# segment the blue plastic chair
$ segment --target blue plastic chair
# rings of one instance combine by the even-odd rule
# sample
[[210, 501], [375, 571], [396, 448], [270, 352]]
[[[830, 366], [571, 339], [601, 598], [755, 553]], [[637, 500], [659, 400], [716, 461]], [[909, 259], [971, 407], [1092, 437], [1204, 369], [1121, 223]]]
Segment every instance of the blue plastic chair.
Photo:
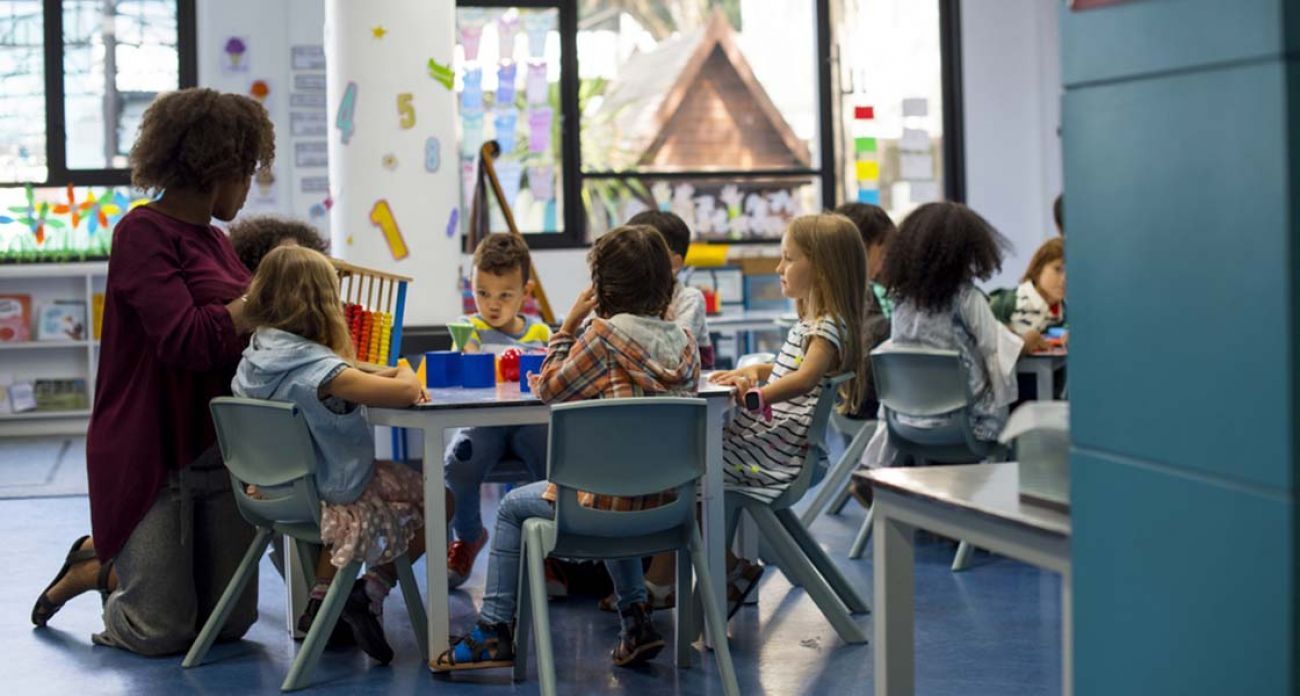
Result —
[[[870, 355], [879, 400], [883, 407], [891, 444], [918, 463], [932, 462], [958, 464], [1005, 459], [1005, 450], [995, 443], [981, 440], [975, 436], [971, 423], [971, 408], [975, 400], [970, 392], [968, 372], [956, 351], [914, 347], [887, 346], [873, 351]], [[898, 414], [918, 417], [958, 414], [947, 428], [918, 428], [898, 421]], [[869, 510], [850, 550], [850, 558], [861, 558], [870, 537], [874, 514]], [[964, 570], [973, 549], [967, 542], [961, 541], [952, 565], [952, 571]]]
[[[677, 551], [676, 657], [679, 668], [688, 665], [695, 629], [690, 589], [692, 566], [702, 587], [712, 587], [696, 518], [696, 483], [705, 471], [708, 436], [706, 429], [707, 404], [702, 398], [643, 397], [599, 400], [557, 405], [551, 409], [548, 478], [558, 489], [554, 520], [531, 518], [523, 524], [514, 677], [517, 681], [525, 678], [530, 617], [535, 634], [538, 668], [542, 694], [556, 694], [556, 682], [543, 563], [546, 556], [586, 560], [639, 558], [667, 551]], [[715, 654], [726, 695], [740, 694], [728, 646], [724, 612], [712, 592], [702, 591], [705, 619], [715, 642]], [[676, 501], [652, 509], [626, 512], [592, 509], [578, 504], [577, 491], [630, 498], [675, 489]]]
[[756, 523], [767, 550], [773, 554], [779, 567], [795, 586], [802, 585], [845, 643], [866, 643], [867, 637], [850, 615], [870, 612], [868, 604], [852, 586], [810, 534], [791, 509], [806, 493], [825, 457], [824, 440], [826, 428], [839, 386], [851, 379], [852, 374], [842, 374], [824, 380], [808, 433], [809, 446], [799, 474], [783, 493], [769, 503], [735, 491], [726, 492], [727, 539], [732, 538], [738, 525], [740, 512], [745, 511]]
[[845, 448], [837, 462], [830, 467], [820, 488], [800, 518], [805, 527], [810, 527], [822, 512], [827, 510], [829, 514], [839, 514], [850, 495], [848, 488], [852, 473], [860, 464], [860, 460], [867, 445], [879, 426], [879, 421], [867, 419], [860, 420], [852, 419], [832, 411], [830, 421], [833, 430], [848, 438]]
[[[284, 534], [296, 541], [306, 578], [314, 577], [316, 549], [321, 545], [320, 526], [321, 507], [315, 484], [317, 461], [307, 424], [297, 407], [289, 403], [230, 397], [213, 398], [210, 406], [223, 459], [231, 475], [233, 492], [241, 514], [257, 531], [238, 569], [182, 662], [185, 669], [200, 665], [248, 582], [273, 534]], [[342, 611], [362, 564], [353, 562], [338, 570], [318, 613], [280, 689], [288, 692], [305, 686]], [[426, 616], [408, 559], [404, 553], [395, 560], [398, 578], [423, 659], [427, 662]], [[249, 497], [244, 490], [247, 483], [258, 487], [260, 498]]]

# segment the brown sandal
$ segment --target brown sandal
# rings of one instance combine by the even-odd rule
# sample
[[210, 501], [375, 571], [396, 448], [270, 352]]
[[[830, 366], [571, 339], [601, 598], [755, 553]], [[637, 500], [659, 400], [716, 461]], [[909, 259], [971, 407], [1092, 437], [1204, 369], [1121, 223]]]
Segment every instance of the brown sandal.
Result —
[[90, 539], [90, 535], [84, 535], [76, 540], [65, 557], [65, 562], [55, 577], [40, 594], [32, 610], [31, 617], [32, 623], [38, 627], [45, 627], [48, 622], [62, 607], [62, 603], [55, 604], [48, 596], [49, 591], [66, 576], [73, 566], [96, 559], [96, 552], [92, 549], [82, 549], [81, 545]]

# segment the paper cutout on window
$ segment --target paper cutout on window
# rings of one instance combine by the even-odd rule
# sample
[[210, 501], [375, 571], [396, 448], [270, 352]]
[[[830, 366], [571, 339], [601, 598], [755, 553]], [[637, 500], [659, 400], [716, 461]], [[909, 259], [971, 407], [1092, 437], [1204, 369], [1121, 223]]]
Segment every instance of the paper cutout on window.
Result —
[[874, 160], [865, 160], [856, 162], [855, 166], [856, 178], [859, 181], [875, 181], [879, 179], [879, 163]]
[[535, 200], [540, 202], [549, 201], [554, 198], [554, 166], [549, 164], [530, 166], [527, 170], [529, 188]]
[[665, 181], [660, 181], [653, 184], [650, 189], [652, 198], [654, 201], [657, 209], [661, 211], [668, 211], [671, 207], [673, 193], [671, 185]]
[[528, 113], [528, 118], [530, 130], [529, 150], [534, 153], [545, 153], [551, 145], [551, 129], [553, 117], [553, 111], [549, 106], [530, 109]]
[[904, 128], [902, 136], [899, 143], [900, 150], [904, 151], [919, 152], [929, 152], [931, 149], [931, 143], [928, 132], [922, 129], [918, 129]]
[[634, 197], [625, 200], [621, 213], [621, 220], [625, 221], [633, 217], [637, 214], [650, 209], [641, 199]]
[[427, 62], [427, 68], [429, 76], [449, 90], [453, 89], [454, 81], [454, 73], [450, 65], [441, 63], [430, 57]]
[[740, 192], [739, 187], [733, 184], [724, 187], [721, 192], [719, 197], [726, 205], [726, 212], [731, 220], [741, 215], [741, 205], [743, 200], [743, 196]]
[[904, 117], [925, 117], [928, 113], [928, 101], [924, 98], [906, 98], [902, 100], [902, 111]]
[[508, 204], [514, 208], [521, 186], [521, 179], [523, 171], [522, 165], [518, 161], [499, 159], [495, 161], [495, 171], [502, 188], [502, 192]]
[[483, 30], [483, 26], [467, 26], [463, 24], [459, 26], [459, 41], [464, 53], [464, 57], [467, 62], [473, 62], [477, 60], [480, 42]]
[[499, 66], [497, 72], [498, 84], [496, 94], [496, 103], [497, 107], [514, 105], [516, 92], [516, 79], [518, 64], [510, 63]]
[[249, 71], [249, 61], [247, 57], [247, 42], [243, 37], [231, 36], [226, 41], [223, 48], [225, 59], [222, 63], [223, 71], [229, 73]]
[[528, 36], [529, 54], [531, 58], [543, 58], [545, 51], [546, 37], [554, 25], [554, 14], [549, 11], [534, 11], [523, 15], [523, 23], [524, 29]]
[[906, 180], [932, 180], [934, 176], [934, 169], [933, 156], [929, 154], [901, 154], [900, 159], [900, 178]]
[[412, 105], [413, 95], [409, 93], [401, 93], [397, 95], [397, 108], [399, 115], [399, 124], [402, 129], [410, 129], [415, 125], [416, 121], [414, 109]]
[[341, 141], [344, 145], [348, 145], [355, 129], [353, 118], [357, 93], [357, 83], [349, 82], [341, 99], [336, 118], [336, 127], [341, 131]]
[[789, 191], [782, 190], [768, 194], [768, 198], [770, 209], [774, 214], [781, 214], [794, 215], [798, 213], [796, 205]]
[[855, 139], [855, 151], [858, 153], [877, 152], [877, 142], [875, 137], [859, 137]]
[[460, 158], [460, 172], [462, 180], [462, 184], [461, 188], [463, 199], [466, 205], [470, 204], [473, 193], [476, 180], [477, 168], [476, 152], [474, 156]]
[[910, 182], [910, 198], [912, 202], [919, 204], [942, 200], [937, 182], [932, 181], [914, 181]]
[[688, 183], [677, 184], [673, 189], [673, 194], [669, 209], [684, 220], [690, 220], [695, 218], [695, 204], [693, 199], [695, 191], [694, 186]]
[[453, 238], [459, 233], [459, 212], [457, 207], [453, 207], [449, 216], [445, 229], [446, 236], [449, 238]]
[[879, 189], [859, 189], [857, 198], [858, 202], [873, 205], [880, 205], [880, 193]]
[[[725, 211], [716, 209], [716, 199], [711, 195], [704, 195], [694, 198], [695, 208], [693, 217], [695, 221], [695, 227], [698, 232], [711, 233], [724, 231], [726, 222]], [[722, 230], [715, 230], [715, 216], [719, 211], [722, 215]]]
[[870, 120], [874, 119], [874, 110], [872, 106], [859, 106], [854, 108], [854, 118], [857, 120]]
[[528, 105], [542, 105], [548, 103], [549, 93], [549, 85], [547, 81], [547, 64], [543, 62], [529, 62], [527, 68], [526, 93]]
[[474, 114], [464, 114], [462, 120], [462, 133], [461, 152], [463, 157], [476, 157], [483, 142], [484, 116], [482, 112]]
[[515, 45], [515, 39], [520, 27], [520, 22], [517, 15], [503, 15], [498, 19], [497, 26], [499, 45], [499, 57], [501, 62], [514, 61]]
[[371, 210], [369, 216], [370, 223], [379, 228], [387, 243], [394, 260], [402, 260], [408, 256], [409, 252], [399, 227], [388, 202], [384, 199], [377, 200]]
[[503, 154], [511, 153], [515, 148], [517, 135], [518, 111], [513, 108], [500, 108], [494, 111], [494, 126], [495, 138]]
[[463, 90], [461, 96], [461, 108], [463, 113], [481, 112], [484, 107], [483, 103], [482, 80], [482, 68], [474, 68], [466, 70], [463, 76]]
[[439, 140], [435, 137], [428, 137], [425, 142], [424, 164], [426, 171], [431, 173], [439, 170], [441, 157]]

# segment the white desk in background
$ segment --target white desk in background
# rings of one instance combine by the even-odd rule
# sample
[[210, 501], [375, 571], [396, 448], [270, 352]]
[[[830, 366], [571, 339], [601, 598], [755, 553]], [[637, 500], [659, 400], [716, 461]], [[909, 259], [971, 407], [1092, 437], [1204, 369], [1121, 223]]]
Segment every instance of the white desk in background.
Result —
[[1017, 361], [1017, 373], [1034, 375], [1036, 383], [1036, 400], [1043, 401], [1053, 400], [1055, 396], [1055, 374], [1066, 366], [1068, 354], [1065, 350], [1055, 350], [1047, 352], [1026, 354]]
[[[442, 388], [430, 390], [431, 402], [404, 409], [369, 408], [371, 424], [423, 430], [422, 445], [413, 455], [423, 460], [427, 578], [427, 598], [429, 659], [434, 660], [449, 647], [449, 614], [446, 557], [447, 546], [445, 516], [443, 456], [450, 436], [448, 429], [475, 426], [545, 424], [549, 422], [549, 408], [530, 393], [521, 393], [517, 383], [502, 383], [491, 389]], [[725, 535], [722, 445], [724, 419], [732, 405], [731, 389], [702, 382], [700, 396], [708, 401], [707, 430], [709, 434], [706, 473], [701, 481], [703, 541], [714, 586], [713, 590], [721, 606], [725, 606]]]
[[1062, 694], [1072, 694], [1071, 521], [1066, 513], [1020, 501], [1016, 462], [987, 464], [875, 469], [862, 474], [874, 487], [874, 649], [875, 693], [879, 696], [910, 696], [915, 692], [914, 627], [914, 534], [917, 529], [926, 529], [1061, 574], [1062, 646]]

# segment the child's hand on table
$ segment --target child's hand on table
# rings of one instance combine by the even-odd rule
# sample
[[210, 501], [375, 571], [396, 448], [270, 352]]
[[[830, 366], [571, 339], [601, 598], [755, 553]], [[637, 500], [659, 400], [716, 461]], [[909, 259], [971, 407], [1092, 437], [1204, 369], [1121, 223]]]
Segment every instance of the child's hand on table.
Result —
[[531, 391], [535, 394], [541, 383], [541, 375], [538, 373], [530, 372], [526, 377]]
[[1022, 336], [1024, 343], [1022, 351], [1023, 354], [1028, 354], [1045, 351], [1051, 348], [1051, 346], [1038, 330], [1029, 329]]
[[391, 368], [393, 372], [391, 376], [393, 378], [413, 383], [419, 386], [419, 395], [414, 403], [418, 404], [423, 403], [428, 403], [431, 399], [430, 395], [425, 385], [421, 383], [415, 372], [410, 368], [409, 364], [403, 364], [395, 368]]
[[744, 406], [744, 395], [753, 388], [759, 386], [761, 379], [756, 366], [751, 366], [736, 370], [715, 372], [708, 376], [711, 383], [728, 386], [733, 386], [736, 390], [734, 396], [738, 405]]

